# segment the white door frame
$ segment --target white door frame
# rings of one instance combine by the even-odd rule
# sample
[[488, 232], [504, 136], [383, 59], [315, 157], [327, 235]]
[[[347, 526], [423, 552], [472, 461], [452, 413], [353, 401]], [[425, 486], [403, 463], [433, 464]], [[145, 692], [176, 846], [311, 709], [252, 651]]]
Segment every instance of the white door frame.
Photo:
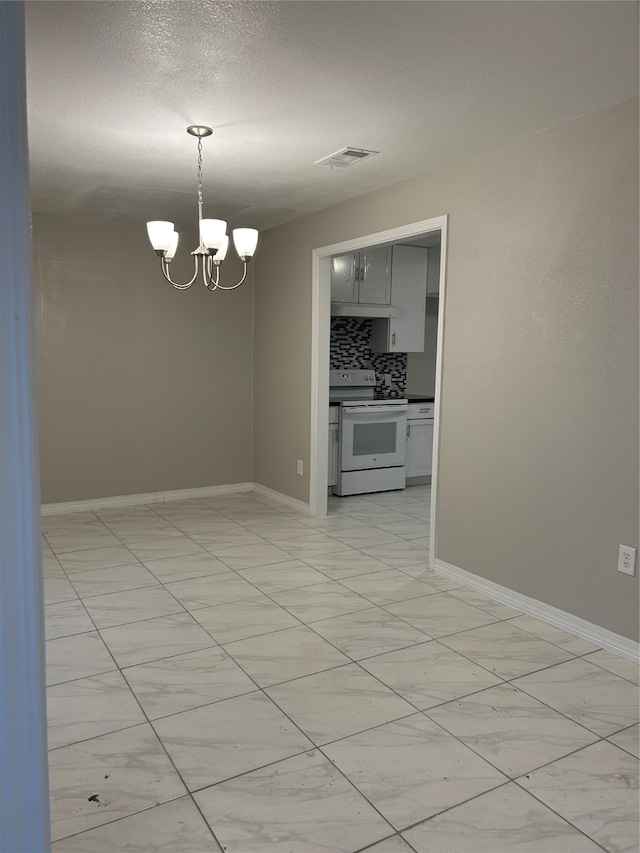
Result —
[[436, 231], [441, 231], [441, 257], [439, 283], [438, 331], [436, 361], [431, 518], [431, 544], [430, 557], [432, 568], [436, 555], [436, 518], [440, 432], [442, 376], [442, 359], [444, 336], [444, 319], [446, 279], [448, 214], [312, 250], [312, 331], [311, 398], [310, 473], [310, 509], [312, 517], [326, 515], [327, 507], [329, 375], [330, 319], [330, 258], [334, 255], [367, 248], [378, 244], [394, 242]]

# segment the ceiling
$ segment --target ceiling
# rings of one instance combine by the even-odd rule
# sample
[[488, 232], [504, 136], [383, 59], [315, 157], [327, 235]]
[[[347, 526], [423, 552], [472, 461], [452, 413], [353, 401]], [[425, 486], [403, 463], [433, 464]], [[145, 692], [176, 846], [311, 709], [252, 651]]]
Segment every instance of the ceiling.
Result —
[[[264, 229], [416, 175], [638, 94], [638, 5], [634, 2], [457, 2], [351, 1], [241, 2], [138, 0], [62, 2], [27, 2], [28, 109], [34, 208], [47, 211], [84, 212], [98, 209], [107, 215], [178, 220], [195, 213], [196, 140], [184, 132], [189, 123], [209, 124], [215, 135], [203, 141], [205, 215]], [[313, 162], [345, 146], [377, 150], [381, 153], [347, 169], [318, 166]]]

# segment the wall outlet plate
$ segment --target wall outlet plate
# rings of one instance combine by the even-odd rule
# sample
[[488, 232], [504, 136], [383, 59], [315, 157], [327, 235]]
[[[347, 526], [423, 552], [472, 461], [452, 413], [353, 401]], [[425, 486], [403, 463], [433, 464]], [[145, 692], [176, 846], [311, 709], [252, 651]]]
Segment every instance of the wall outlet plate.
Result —
[[297, 460], [297, 474], [299, 475], [303, 475], [303, 461], [301, 460]]
[[618, 571], [631, 576], [635, 576], [636, 560], [636, 549], [632, 547], [620, 544], [619, 548]]

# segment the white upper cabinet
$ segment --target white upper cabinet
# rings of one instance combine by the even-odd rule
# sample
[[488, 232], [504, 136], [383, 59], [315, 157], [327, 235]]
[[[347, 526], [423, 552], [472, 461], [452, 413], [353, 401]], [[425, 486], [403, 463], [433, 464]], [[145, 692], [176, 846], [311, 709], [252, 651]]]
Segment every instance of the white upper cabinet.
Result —
[[391, 250], [386, 248], [368, 250], [360, 253], [359, 303], [391, 304]]
[[440, 266], [441, 248], [439, 245], [429, 248], [427, 278], [427, 297], [439, 297], [439, 292]]
[[331, 302], [348, 303], [391, 304], [390, 270], [391, 250], [387, 248], [380, 248], [334, 256], [331, 260]]
[[351, 303], [358, 302], [358, 286], [357, 271], [359, 267], [359, 253], [349, 253], [342, 255], [331, 257], [331, 301]]
[[428, 248], [397, 245], [392, 247], [391, 280], [391, 302], [397, 309], [397, 316], [387, 319], [373, 319], [372, 326], [371, 351], [376, 352], [424, 352], [425, 332]]

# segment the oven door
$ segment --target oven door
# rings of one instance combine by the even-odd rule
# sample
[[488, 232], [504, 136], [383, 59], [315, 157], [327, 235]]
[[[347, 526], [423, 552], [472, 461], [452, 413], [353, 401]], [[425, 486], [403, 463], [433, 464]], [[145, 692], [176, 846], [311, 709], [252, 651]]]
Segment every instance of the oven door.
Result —
[[341, 471], [351, 471], [401, 466], [405, 464], [406, 444], [407, 405], [390, 403], [382, 405], [342, 405], [341, 410]]

